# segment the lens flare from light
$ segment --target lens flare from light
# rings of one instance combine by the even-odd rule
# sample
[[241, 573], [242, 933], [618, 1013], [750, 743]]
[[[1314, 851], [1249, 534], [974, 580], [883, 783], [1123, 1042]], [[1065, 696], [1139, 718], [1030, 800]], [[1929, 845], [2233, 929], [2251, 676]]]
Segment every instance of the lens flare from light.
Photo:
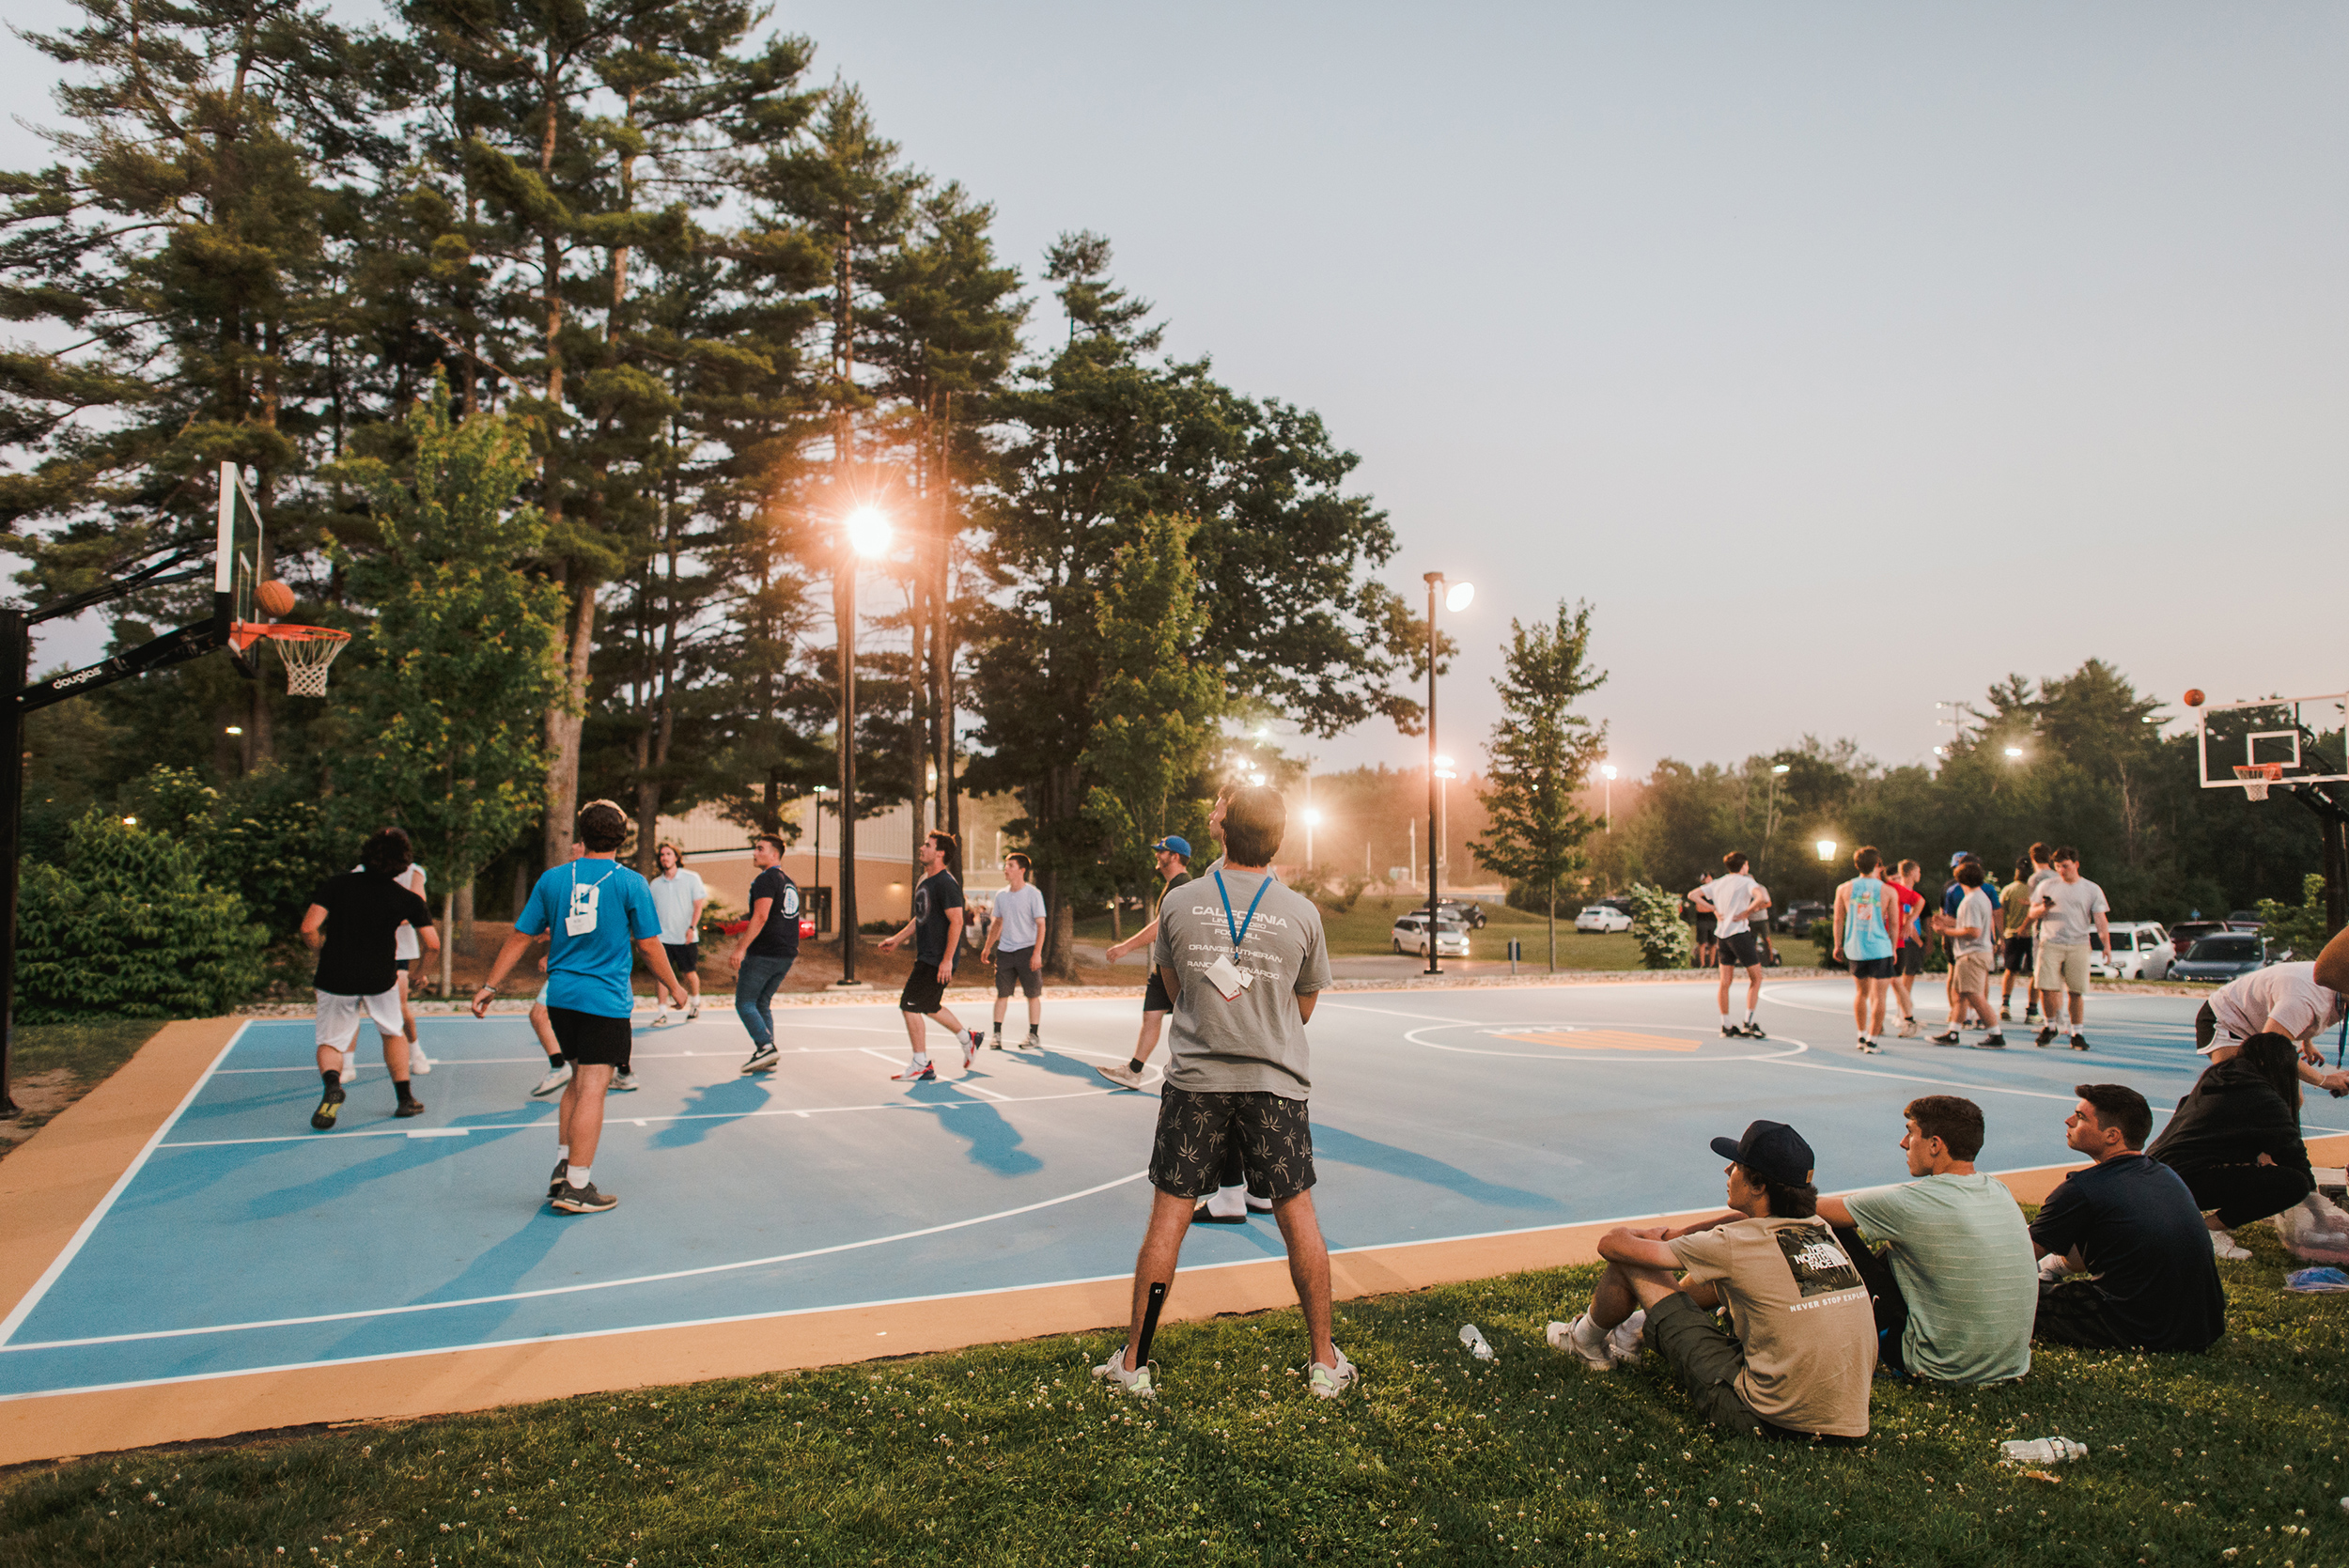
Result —
[[886, 514], [872, 506], [863, 506], [849, 513], [845, 521], [848, 541], [853, 552], [861, 558], [871, 559], [886, 552], [891, 543], [891, 526]]
[[1444, 599], [1445, 608], [1450, 612], [1458, 613], [1467, 609], [1473, 600], [1475, 590], [1473, 583], [1466, 582], [1452, 583], [1447, 589]]

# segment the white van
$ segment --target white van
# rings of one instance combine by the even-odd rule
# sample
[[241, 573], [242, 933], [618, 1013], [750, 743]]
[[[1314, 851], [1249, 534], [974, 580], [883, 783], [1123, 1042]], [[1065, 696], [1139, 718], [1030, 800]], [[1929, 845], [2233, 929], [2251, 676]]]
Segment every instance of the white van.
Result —
[[2110, 922], [2111, 951], [2108, 955], [2096, 950], [2092, 938], [2090, 972], [2093, 978], [2162, 980], [2168, 978], [2176, 955], [2169, 935], [2159, 924], [2149, 922]]

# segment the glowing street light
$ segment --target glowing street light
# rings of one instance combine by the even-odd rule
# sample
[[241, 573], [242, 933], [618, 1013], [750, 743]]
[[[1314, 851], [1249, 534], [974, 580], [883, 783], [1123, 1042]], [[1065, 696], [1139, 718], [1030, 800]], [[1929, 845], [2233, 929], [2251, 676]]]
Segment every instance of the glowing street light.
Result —
[[1836, 840], [1823, 838], [1816, 841], [1815, 847], [1819, 861], [1823, 862], [1833, 862], [1837, 847]]
[[842, 959], [841, 987], [858, 986], [855, 965], [858, 932], [856, 895], [856, 768], [855, 758], [856, 707], [855, 669], [856, 584], [859, 563], [884, 555], [890, 548], [892, 529], [888, 514], [870, 505], [856, 507], [841, 519], [842, 542], [846, 547], [838, 563], [835, 594], [841, 703], [839, 717], [839, 925]]
[[2004, 748], [2004, 754], [2011, 759], [2020, 759], [2024, 753], [2022, 748], [2011, 745]]
[[1316, 808], [1308, 806], [1299, 814], [1306, 828], [1306, 849], [1305, 863], [1309, 869], [1314, 863], [1314, 831], [1323, 819], [1323, 814]]
[[1604, 780], [1603, 832], [1611, 833], [1611, 784], [1618, 775], [1618, 769], [1613, 764], [1602, 764], [1599, 768]]
[[1428, 847], [1427, 974], [1440, 974], [1439, 928], [1440, 831], [1443, 804], [1439, 768], [1450, 765], [1436, 753], [1438, 731], [1437, 723], [1438, 603], [1439, 589], [1444, 607], [1455, 613], [1465, 611], [1473, 600], [1474, 587], [1466, 582], [1447, 585], [1444, 573], [1432, 571], [1423, 574], [1428, 592], [1428, 722], [1430, 842]]
[[844, 520], [844, 529], [851, 551], [861, 559], [870, 560], [887, 552], [892, 539], [892, 529], [888, 515], [870, 505], [854, 509]]
[[1450, 586], [1444, 598], [1445, 610], [1455, 613], [1465, 611], [1472, 602], [1475, 591], [1472, 582], [1462, 582]]

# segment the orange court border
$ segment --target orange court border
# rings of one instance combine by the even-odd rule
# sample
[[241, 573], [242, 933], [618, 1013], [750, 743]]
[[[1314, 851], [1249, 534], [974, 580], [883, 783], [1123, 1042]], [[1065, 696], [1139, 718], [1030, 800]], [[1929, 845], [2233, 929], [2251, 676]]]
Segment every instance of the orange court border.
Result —
[[[0, 1399], [0, 1467], [313, 1424], [445, 1415], [598, 1392], [836, 1365], [1116, 1327], [1127, 1321], [1131, 1283], [1123, 1276], [972, 1295], [891, 1301], [208, 1376], [119, 1389]], [[170, 1022], [117, 1072], [0, 1162], [0, 1212], [10, 1217], [0, 1262], [0, 1315], [34, 1291], [183, 1104], [244, 1020], [227, 1018]], [[1398, 1293], [1519, 1271], [1595, 1263], [1597, 1239], [1621, 1219], [1332, 1252], [1332, 1282], [1341, 1299]], [[1173, 1315], [1187, 1321], [1295, 1305], [1284, 1259], [1185, 1269]], [[2040, 1202], [2073, 1165], [1997, 1172], [2023, 1203]], [[2309, 1141], [2318, 1164], [2349, 1159], [2349, 1135]], [[1719, 1211], [1710, 1209], [1637, 1218], [1665, 1224]], [[938, 1312], [939, 1300], [952, 1300], [977, 1311]]]

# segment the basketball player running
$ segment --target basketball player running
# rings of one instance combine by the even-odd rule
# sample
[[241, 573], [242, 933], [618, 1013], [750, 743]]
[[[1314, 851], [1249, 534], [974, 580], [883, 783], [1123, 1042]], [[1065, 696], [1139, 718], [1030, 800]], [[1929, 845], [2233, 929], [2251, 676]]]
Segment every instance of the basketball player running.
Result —
[[1015, 851], [1004, 859], [1007, 892], [996, 898], [980, 956], [984, 966], [992, 955], [995, 962], [995, 998], [992, 1019], [992, 1048], [1002, 1049], [1003, 1024], [1015, 986], [1025, 994], [1029, 1028], [1023, 1048], [1041, 1049], [1040, 1031], [1042, 955], [1050, 918], [1040, 891], [1032, 884], [1033, 863], [1027, 853]]
[[[432, 1064], [420, 1045], [416, 1019], [411, 998], [412, 964], [421, 957], [423, 950], [414, 925], [404, 921], [395, 934], [395, 959], [404, 1035], [409, 1045], [409, 1072], [412, 1077], [429, 1075]], [[423, 899], [426, 888], [426, 873], [423, 866], [412, 863], [406, 873], [397, 879], [401, 886]], [[341, 1060], [341, 1074], [347, 1080], [354, 1072], [355, 1031], [350, 1048], [346, 1048]], [[364, 863], [352, 868], [354, 872], [366, 870]]]
[[642, 955], [662, 995], [683, 1009], [688, 1001], [660, 939], [660, 919], [645, 877], [616, 861], [629, 834], [629, 817], [611, 801], [593, 800], [576, 817], [581, 857], [548, 870], [539, 877], [471, 1008], [476, 1017], [484, 1017], [499, 985], [543, 932], [550, 936], [548, 1003], [549, 1019], [572, 1072], [559, 1107], [557, 1159], [549, 1182], [548, 1201], [559, 1213], [599, 1214], [617, 1206], [617, 1196], [596, 1188], [593, 1177], [604, 1118], [603, 1101], [614, 1070], [628, 1061], [631, 1035], [631, 946]]
[[425, 1110], [410, 1089], [410, 1045], [402, 1019], [394, 938], [399, 924], [412, 924], [422, 935], [428, 951], [438, 951], [439, 937], [424, 901], [399, 881], [411, 863], [410, 842], [404, 831], [386, 827], [369, 838], [363, 848], [362, 869], [332, 878], [317, 892], [299, 930], [305, 943], [319, 954], [315, 979], [317, 1065], [324, 1081], [322, 1100], [310, 1120], [314, 1130], [332, 1130], [347, 1094], [342, 1087], [363, 1017], [376, 1024], [397, 1096], [396, 1116], [408, 1119]]
[[[1718, 1004], [1723, 1038], [1766, 1038], [1756, 1018], [1763, 980], [1762, 957], [1750, 922], [1768, 908], [1768, 896], [1747, 872], [1748, 860], [1743, 852], [1734, 850], [1723, 856], [1723, 873], [1690, 893], [1691, 900], [1715, 918], [1714, 939], [1719, 973]], [[1730, 998], [1736, 968], [1745, 968], [1749, 982], [1744, 1022], [1733, 1026], [1730, 1012]]]
[[898, 1002], [911, 1048], [910, 1063], [892, 1079], [909, 1082], [935, 1080], [936, 1073], [926, 1050], [926, 1019], [935, 1019], [962, 1044], [964, 1070], [970, 1070], [984, 1041], [979, 1030], [965, 1030], [955, 1014], [943, 1005], [944, 987], [952, 978], [967, 908], [960, 885], [947, 868], [957, 844], [952, 834], [939, 830], [924, 836], [918, 858], [924, 875], [913, 894], [911, 917], [904, 928], [877, 944], [884, 952], [915, 940], [915, 960]]
[[[1163, 887], [1152, 921], [1130, 938], [1107, 949], [1107, 956], [1112, 964], [1133, 952], [1146, 949], [1157, 936], [1168, 895], [1191, 879], [1188, 867], [1192, 849], [1185, 838], [1170, 834], [1151, 846]], [[1154, 967], [1144, 987], [1143, 1021], [1131, 1060], [1124, 1065], [1097, 1066], [1097, 1072], [1124, 1089], [1141, 1089], [1144, 1063], [1156, 1047], [1172, 1002]]]
[[1879, 1048], [1871, 1030], [1872, 1018], [1881, 1018], [1886, 986], [1893, 972], [1898, 908], [1881, 877], [1881, 854], [1873, 846], [1863, 846], [1855, 853], [1853, 861], [1857, 876], [1837, 888], [1832, 915], [1836, 936], [1835, 958], [1847, 964], [1855, 983], [1854, 1011], [1859, 1053], [1875, 1054]]

